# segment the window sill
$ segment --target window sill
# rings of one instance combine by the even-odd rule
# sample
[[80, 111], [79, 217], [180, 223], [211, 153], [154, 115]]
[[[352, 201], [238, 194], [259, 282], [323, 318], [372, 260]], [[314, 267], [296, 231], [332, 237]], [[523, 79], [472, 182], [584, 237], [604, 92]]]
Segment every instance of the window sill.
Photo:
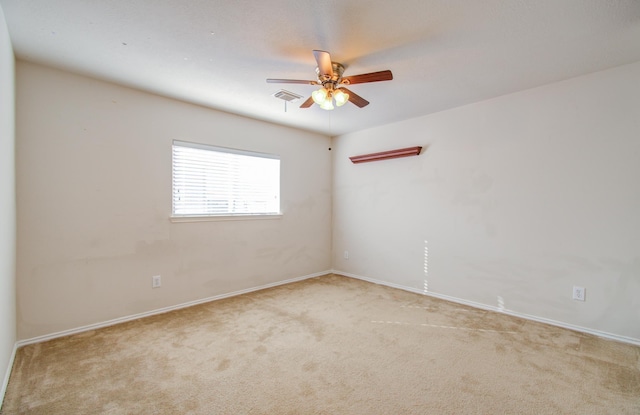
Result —
[[224, 221], [234, 221], [257, 220], [265, 220], [282, 219], [283, 214], [252, 214], [226, 215], [204, 216], [193, 215], [189, 216], [171, 216], [169, 220], [173, 223], [194, 222]]

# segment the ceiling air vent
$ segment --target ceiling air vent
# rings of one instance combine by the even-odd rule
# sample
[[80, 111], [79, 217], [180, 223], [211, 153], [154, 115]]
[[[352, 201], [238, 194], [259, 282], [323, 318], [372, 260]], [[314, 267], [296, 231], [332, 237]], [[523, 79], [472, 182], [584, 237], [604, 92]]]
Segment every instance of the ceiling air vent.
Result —
[[301, 98], [303, 97], [299, 95], [285, 90], [280, 90], [273, 94], [274, 97], [288, 102], [292, 102]]

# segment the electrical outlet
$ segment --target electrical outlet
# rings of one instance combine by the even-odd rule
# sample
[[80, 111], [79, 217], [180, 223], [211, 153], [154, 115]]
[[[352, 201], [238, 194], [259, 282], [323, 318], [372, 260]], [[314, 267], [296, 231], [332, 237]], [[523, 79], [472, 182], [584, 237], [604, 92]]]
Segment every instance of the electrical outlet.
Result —
[[159, 275], [157, 275], [152, 277], [152, 288], [157, 288], [161, 287], [161, 276]]
[[349, 258], [349, 253], [348, 251], [344, 251], [343, 258], [344, 256], [344, 259], [348, 260]]
[[579, 301], [585, 301], [586, 290], [584, 287], [574, 286], [573, 289], [573, 299]]

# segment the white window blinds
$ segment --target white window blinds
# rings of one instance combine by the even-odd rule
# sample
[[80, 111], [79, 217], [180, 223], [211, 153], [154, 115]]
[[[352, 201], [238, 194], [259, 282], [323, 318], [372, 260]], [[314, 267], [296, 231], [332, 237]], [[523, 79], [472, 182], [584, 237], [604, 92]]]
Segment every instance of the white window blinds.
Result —
[[173, 141], [173, 216], [207, 216], [279, 214], [280, 208], [280, 163], [279, 156], [177, 141]]

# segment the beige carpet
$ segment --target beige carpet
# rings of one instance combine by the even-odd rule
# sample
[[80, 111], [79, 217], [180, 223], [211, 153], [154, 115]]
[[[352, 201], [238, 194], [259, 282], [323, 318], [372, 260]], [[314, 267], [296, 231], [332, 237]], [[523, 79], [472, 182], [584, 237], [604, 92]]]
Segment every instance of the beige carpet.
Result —
[[327, 276], [198, 306], [111, 327], [21, 348], [18, 352], [1, 414], [546, 414], [640, 414], [640, 348], [500, 314], [470, 308], [340, 276]]

